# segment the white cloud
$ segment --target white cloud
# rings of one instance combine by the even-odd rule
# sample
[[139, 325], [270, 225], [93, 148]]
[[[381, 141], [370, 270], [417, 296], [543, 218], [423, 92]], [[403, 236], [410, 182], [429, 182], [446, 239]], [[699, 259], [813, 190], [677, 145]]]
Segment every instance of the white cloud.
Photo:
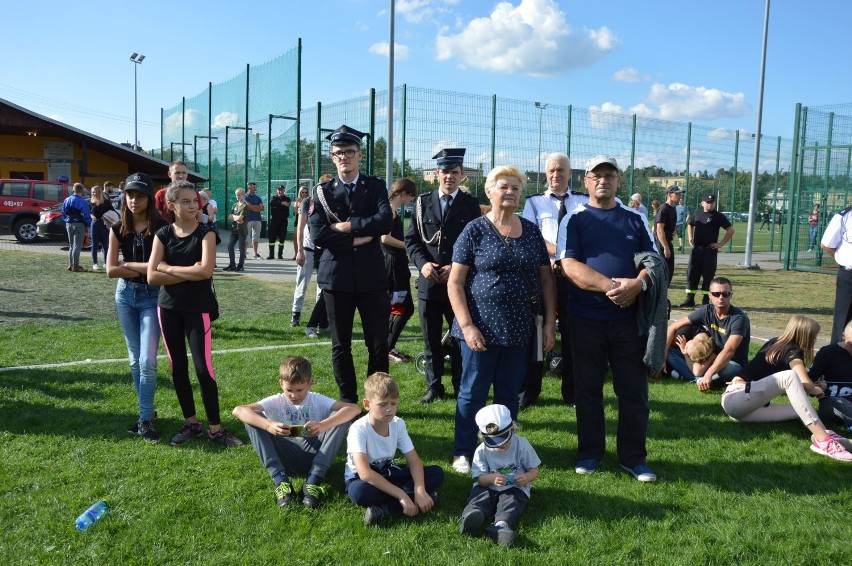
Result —
[[627, 67], [617, 70], [613, 75], [613, 80], [620, 82], [634, 83], [640, 81], [639, 73], [637, 69], [631, 67]]
[[239, 123], [239, 118], [238, 114], [232, 112], [224, 111], [217, 115], [214, 119], [213, 123], [213, 127], [218, 128], [224, 128], [227, 126], [233, 126]]
[[428, 19], [432, 19], [438, 15], [444, 14], [448, 12], [448, 6], [458, 3], [458, 0], [397, 0], [395, 7], [395, 12], [403, 16], [408, 22], [415, 23], [420, 23]]
[[630, 108], [630, 113], [642, 117], [652, 118], [656, 116], [655, 115], [653, 110], [643, 103], [638, 103], [640, 104], [635, 105]]
[[734, 133], [729, 130], [725, 128], [720, 127], [712, 130], [708, 132], [707, 137], [711, 139], [734, 139]]
[[[389, 42], [386, 41], [373, 44], [369, 48], [369, 53], [380, 55], [387, 57], [389, 56]], [[394, 60], [404, 60], [408, 58], [409, 51], [408, 46], [394, 42]]]
[[198, 111], [194, 109], [189, 109], [183, 114], [179, 111], [173, 113], [165, 117], [163, 121], [164, 133], [167, 137], [179, 137], [184, 127], [191, 131], [207, 125], [202, 114]]
[[457, 35], [449, 35], [446, 26], [440, 30], [436, 40], [438, 61], [456, 59], [461, 67], [472, 67], [492, 72], [536, 76], [553, 76], [566, 74], [575, 69], [593, 64], [618, 46], [621, 41], [607, 28], [574, 30], [568, 23], [565, 15], [554, 0], [521, 0], [517, 7], [507, 1], [497, 4], [489, 16], [473, 19]]
[[704, 120], [743, 116], [751, 110], [746, 101], [744, 92], [732, 93], [702, 86], [694, 87], [681, 83], [672, 83], [667, 86], [656, 82], [651, 88], [647, 98], [648, 102], [657, 107], [656, 113], [659, 118], [670, 120], [690, 120], [699, 119]]

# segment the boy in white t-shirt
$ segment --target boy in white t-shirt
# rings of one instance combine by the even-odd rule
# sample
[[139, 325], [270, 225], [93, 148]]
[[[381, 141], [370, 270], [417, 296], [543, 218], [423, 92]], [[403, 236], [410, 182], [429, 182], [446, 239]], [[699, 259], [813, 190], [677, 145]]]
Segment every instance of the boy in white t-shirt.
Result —
[[494, 524], [485, 529], [485, 534], [496, 543], [507, 547], [512, 546], [516, 538], [515, 527], [529, 500], [531, 493], [531, 483], [538, 477], [540, 460], [528, 440], [514, 433], [514, 425], [508, 408], [499, 404], [493, 404], [480, 409], [474, 417], [483, 441], [475, 451], [472, 464], [472, 476], [475, 481], [461, 519], [460, 530], [462, 534], [476, 534], [488, 516], [494, 515]]
[[[348, 495], [353, 502], [366, 508], [364, 522], [368, 525], [376, 524], [392, 512], [401, 510], [405, 515], [411, 517], [428, 511], [434, 506], [435, 490], [444, 482], [444, 470], [438, 465], [424, 466], [415, 450], [403, 420], [396, 416], [399, 399], [399, 389], [392, 377], [382, 372], [375, 372], [365, 380], [363, 404], [368, 413], [351, 425], [347, 438], [347, 458], [345, 470], [345, 484]], [[404, 457], [408, 465], [396, 465], [393, 460], [398, 449]]]
[[[360, 414], [360, 408], [355, 404], [338, 401], [310, 390], [314, 382], [311, 376], [311, 363], [301, 356], [289, 356], [281, 364], [279, 369], [282, 392], [254, 403], [235, 407], [232, 414], [243, 422], [252, 445], [272, 478], [278, 507], [284, 507], [300, 494], [305, 507], [317, 508], [326, 486], [320, 485], [342, 445], [350, 422]], [[307, 476], [299, 494], [294, 489], [288, 474], [303, 474]]]

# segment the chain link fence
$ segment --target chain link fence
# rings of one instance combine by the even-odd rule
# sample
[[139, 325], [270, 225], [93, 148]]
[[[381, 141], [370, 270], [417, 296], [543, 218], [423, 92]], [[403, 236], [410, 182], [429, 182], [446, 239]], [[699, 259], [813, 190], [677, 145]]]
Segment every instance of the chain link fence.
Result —
[[[581, 191], [585, 160], [601, 152], [616, 156], [623, 172], [619, 196], [624, 202], [638, 192], [651, 215], [653, 201], [664, 202], [666, 189], [673, 183], [683, 187], [686, 209], [696, 211], [704, 194], [716, 194], [717, 208], [729, 217], [738, 231], [728, 250], [744, 251], [749, 211], [749, 197], [755, 138], [745, 129], [733, 130], [576, 107], [555, 102], [511, 99], [400, 85], [394, 89], [393, 177], [410, 177], [422, 191], [434, 188], [432, 155], [445, 147], [465, 147], [466, 187], [484, 203], [483, 179], [494, 165], [513, 164], [526, 174], [526, 196], [546, 188], [543, 171], [547, 154], [561, 152], [570, 155], [573, 167], [572, 189]], [[370, 90], [366, 95], [324, 105], [303, 106], [300, 99], [301, 44], [270, 62], [252, 67], [163, 112], [160, 157], [167, 160], [181, 158], [207, 178], [222, 211], [234, 203], [233, 190], [252, 180], [258, 182], [258, 194], [268, 200], [277, 185], [284, 184], [288, 195], [294, 197], [300, 184], [313, 184], [323, 173], [335, 173], [325, 135], [342, 124], [366, 132], [362, 170], [384, 177], [387, 157], [387, 91]], [[804, 111], [807, 118], [800, 118], [804, 155], [796, 153], [792, 139], [763, 136], [761, 143], [753, 251], [778, 251], [802, 245], [799, 223], [791, 221], [803, 213], [806, 197], [789, 198], [795, 154], [802, 159], [802, 190], [824, 194], [826, 162], [833, 179], [846, 171], [842, 197], [827, 197], [823, 210], [846, 202], [850, 150], [827, 150], [820, 145], [827, 138], [848, 140], [852, 126], [834, 110]], [[815, 116], [834, 115], [830, 128]]]

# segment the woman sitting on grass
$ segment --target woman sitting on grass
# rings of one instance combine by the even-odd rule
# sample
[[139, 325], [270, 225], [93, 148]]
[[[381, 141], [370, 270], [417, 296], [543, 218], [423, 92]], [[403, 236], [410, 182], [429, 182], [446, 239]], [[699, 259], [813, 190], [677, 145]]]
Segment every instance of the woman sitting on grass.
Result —
[[[824, 397], [824, 389], [811, 381], [805, 368], [812, 358], [814, 342], [819, 331], [819, 325], [814, 319], [796, 314], [789, 321], [781, 337], [769, 340], [743, 370], [740, 375], [732, 380], [722, 397], [721, 405], [729, 417], [740, 422], [770, 422], [792, 420], [798, 417], [812, 434], [811, 450], [837, 460], [852, 461], [852, 455], [836, 439], [842, 437], [824, 427], [807, 396]], [[786, 392], [791, 404], [770, 404], [771, 400]]]
[[809, 371], [809, 376], [823, 386], [826, 395], [819, 399], [819, 415], [825, 422], [839, 424], [852, 431], [852, 321], [848, 321], [843, 331], [842, 338], [838, 343], [828, 345], [820, 349], [814, 358], [813, 363]]

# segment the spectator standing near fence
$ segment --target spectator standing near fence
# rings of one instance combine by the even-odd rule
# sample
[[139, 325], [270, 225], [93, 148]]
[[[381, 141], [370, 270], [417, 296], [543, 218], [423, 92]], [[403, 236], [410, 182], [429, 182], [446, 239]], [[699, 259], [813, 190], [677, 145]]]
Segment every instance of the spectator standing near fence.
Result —
[[269, 251], [267, 260], [271, 260], [275, 258], [274, 252], [275, 242], [278, 241], [278, 259], [283, 259], [283, 253], [286, 237], [289, 219], [291, 201], [290, 197], [285, 194], [285, 185], [279, 185], [274, 196], [270, 200], [269, 222], [268, 229]]
[[667, 269], [667, 281], [670, 286], [673, 276], [675, 261], [675, 252], [673, 243], [677, 219], [676, 206], [680, 203], [681, 199], [682, 191], [679, 186], [675, 185], [667, 189], [666, 201], [659, 206], [655, 213], [655, 243], [660, 254], [664, 257]]
[[73, 188], [73, 193], [64, 200], [61, 208], [62, 218], [65, 223], [69, 242], [69, 262], [68, 271], [77, 272], [86, 271], [83, 267], [79, 265], [79, 259], [85, 238], [91, 225], [91, 212], [89, 201], [83, 198], [85, 187], [80, 183], [74, 183]]
[[820, 213], [820, 205], [816, 202], [813, 209], [809, 214], [808, 220], [809, 226], [809, 246], [807, 251], [808, 253], [813, 252], [817, 244], [817, 236]]
[[[686, 300], [677, 306], [683, 308], [696, 307], [695, 294], [699, 291], [698, 285], [701, 278], [702, 306], [709, 303], [708, 293], [717, 268], [718, 250], [724, 246], [733, 237], [735, 230], [726, 216], [715, 210], [716, 202], [715, 194], [708, 194], [701, 199], [702, 210], [697, 211], [689, 217], [687, 228], [688, 242], [692, 248], [687, 269], [687, 279]], [[721, 242], [717, 242], [720, 229], [724, 229], [725, 233]]]
[[253, 255], [253, 259], [262, 259], [258, 252], [259, 240], [261, 235], [262, 223], [262, 213], [265, 209], [262, 198], [256, 194], [257, 186], [255, 182], [249, 182], [247, 186], [248, 192], [245, 197], [246, 207], [248, 211], [247, 221], [248, 235], [252, 242]]

